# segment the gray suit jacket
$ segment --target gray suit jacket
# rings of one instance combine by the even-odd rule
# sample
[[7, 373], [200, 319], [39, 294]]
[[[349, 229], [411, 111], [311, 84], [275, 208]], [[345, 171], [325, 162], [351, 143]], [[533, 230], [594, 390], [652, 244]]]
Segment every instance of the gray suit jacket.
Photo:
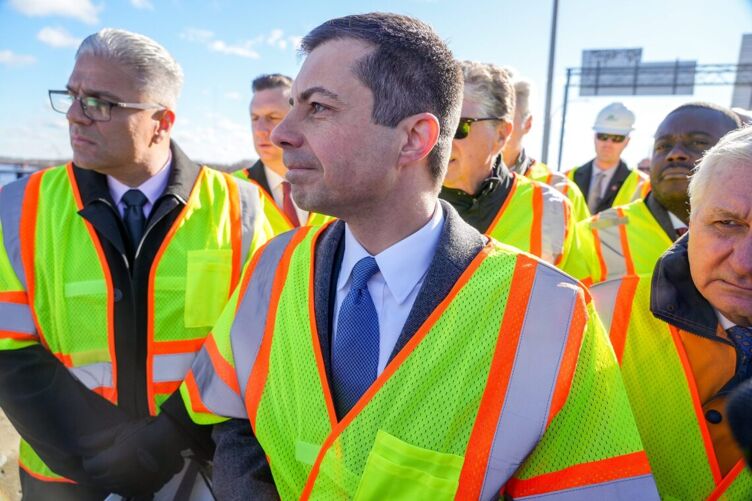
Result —
[[[488, 240], [472, 227], [463, 221], [450, 204], [441, 201], [445, 214], [445, 220], [438, 246], [424, 281], [390, 358], [394, 357], [402, 349], [441, 301], [445, 298], [461, 275]], [[214, 487], [219, 500], [274, 499], [278, 498], [263, 451], [253, 435], [248, 420], [232, 420], [216, 426], [213, 435], [217, 445], [214, 461]], [[344, 222], [336, 221], [325, 230], [318, 240], [315, 254], [314, 291], [314, 306], [318, 333], [328, 381], [331, 381], [330, 365], [331, 325], [336, 284], [343, 251]]]

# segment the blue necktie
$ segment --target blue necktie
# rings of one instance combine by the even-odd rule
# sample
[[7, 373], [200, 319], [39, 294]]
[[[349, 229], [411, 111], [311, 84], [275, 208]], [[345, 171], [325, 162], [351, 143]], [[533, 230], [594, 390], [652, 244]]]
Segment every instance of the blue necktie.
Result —
[[143, 208], [149, 199], [139, 190], [135, 189], [130, 189], [122, 196], [122, 200], [125, 205], [125, 209], [123, 218], [130, 237], [134, 254], [138, 248], [143, 234], [145, 223], [145, 218]]
[[739, 326], [735, 326], [730, 328], [726, 331], [729, 337], [737, 347], [737, 351], [740, 355], [741, 360], [738, 364], [738, 377], [742, 380], [749, 379], [752, 374], [752, 328]]
[[367, 282], [379, 269], [374, 257], [364, 257], [354, 267], [351, 274], [351, 287], [340, 308], [338, 317], [337, 330], [332, 349], [331, 362], [334, 403], [339, 417], [345, 415], [374, 381], [377, 374], [379, 354], [379, 327], [377, 313], [372, 299], [367, 287]]

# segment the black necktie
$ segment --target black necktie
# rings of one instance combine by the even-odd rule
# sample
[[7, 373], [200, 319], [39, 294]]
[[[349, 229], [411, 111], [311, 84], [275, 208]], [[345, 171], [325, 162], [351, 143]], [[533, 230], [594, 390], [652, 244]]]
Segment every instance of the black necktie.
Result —
[[122, 196], [122, 200], [125, 205], [124, 217], [124, 221], [130, 237], [134, 254], [137, 249], [143, 235], [145, 223], [145, 218], [143, 208], [149, 199], [139, 190], [135, 189], [130, 189]]

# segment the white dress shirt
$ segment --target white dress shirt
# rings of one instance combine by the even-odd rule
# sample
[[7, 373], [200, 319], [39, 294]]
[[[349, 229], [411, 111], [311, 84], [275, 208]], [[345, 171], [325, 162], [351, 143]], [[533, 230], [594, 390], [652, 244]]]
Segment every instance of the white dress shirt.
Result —
[[[280, 210], [283, 208], [283, 202], [284, 198], [282, 185], [284, 178], [268, 167], [264, 165], [264, 168], [268, 183], [272, 193], [275, 203]], [[308, 219], [308, 212], [298, 207], [294, 200], [291, 198], [294, 206], [301, 226], [305, 226]]]
[[[377, 313], [380, 339], [379, 349], [378, 375], [383, 371], [394, 348], [423, 282], [427, 271], [435, 253], [444, 223], [444, 211], [438, 202], [433, 215], [426, 225], [414, 233], [374, 256], [380, 270], [370, 278], [367, 285]], [[346, 224], [345, 231], [345, 249], [337, 283], [336, 298], [333, 320], [333, 341], [337, 335], [337, 326], [339, 310], [350, 289], [352, 270], [357, 262], [371, 255], [360, 245]]]
[[123, 195], [130, 189], [138, 189], [146, 196], [147, 202], [143, 207], [144, 217], [148, 219], [155, 202], [163, 193], [167, 186], [171, 169], [171, 162], [172, 158], [170, 154], [167, 161], [160, 171], [139, 186], [135, 188], [126, 185], [111, 176], [107, 175], [107, 183], [112, 200], [115, 201], [121, 218], [124, 216], [126, 206], [122, 199]]

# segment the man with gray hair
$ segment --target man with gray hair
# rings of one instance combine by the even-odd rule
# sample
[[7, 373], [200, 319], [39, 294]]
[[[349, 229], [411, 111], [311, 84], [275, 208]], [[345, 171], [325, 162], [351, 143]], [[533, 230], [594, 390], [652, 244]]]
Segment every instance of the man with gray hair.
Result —
[[652, 275], [634, 275], [596, 285], [591, 288], [598, 310], [607, 324], [642, 439], [663, 499], [752, 499], [752, 474], [745, 467], [742, 452], [732, 438], [726, 407], [727, 396], [736, 386], [752, 377], [752, 195], [752, 127], [746, 127], [729, 133], [705, 153], [689, 184], [690, 205], [689, 232], [675, 243], [660, 259]]
[[589, 217], [590, 213], [583, 195], [576, 183], [565, 176], [561, 173], [552, 171], [546, 164], [533, 158], [527, 151], [523, 144], [524, 137], [530, 132], [533, 124], [533, 116], [530, 110], [531, 95], [533, 90], [530, 82], [517, 74], [515, 70], [509, 67], [503, 67], [512, 82], [515, 96], [514, 105], [513, 127], [503, 149], [503, 162], [512, 171], [529, 178], [549, 185], [557, 189], [572, 202], [574, 220], [580, 221]]
[[196, 460], [186, 464], [180, 452], [191, 450], [198, 459], [210, 459], [214, 448], [207, 429], [160, 421], [159, 447], [141, 454], [127, 466], [138, 471], [138, 482], [127, 483], [105, 478], [91, 458], [115, 440], [133, 440], [181, 382], [194, 357], [236, 285], [249, 254], [266, 240], [258, 190], [254, 186], [190, 161], [171, 139], [183, 72], [167, 50], [148, 37], [118, 29], [104, 29], [82, 41], [66, 89], [48, 91], [53, 110], [67, 115], [73, 159], [69, 164], [41, 171], [5, 187], [0, 195], [0, 221], [2, 225], [0, 283], [0, 404], [22, 437], [19, 459], [24, 500], [100, 500], [113, 490], [125, 495], [150, 495], [173, 476], [155, 499], [185, 498], [200, 486]]

